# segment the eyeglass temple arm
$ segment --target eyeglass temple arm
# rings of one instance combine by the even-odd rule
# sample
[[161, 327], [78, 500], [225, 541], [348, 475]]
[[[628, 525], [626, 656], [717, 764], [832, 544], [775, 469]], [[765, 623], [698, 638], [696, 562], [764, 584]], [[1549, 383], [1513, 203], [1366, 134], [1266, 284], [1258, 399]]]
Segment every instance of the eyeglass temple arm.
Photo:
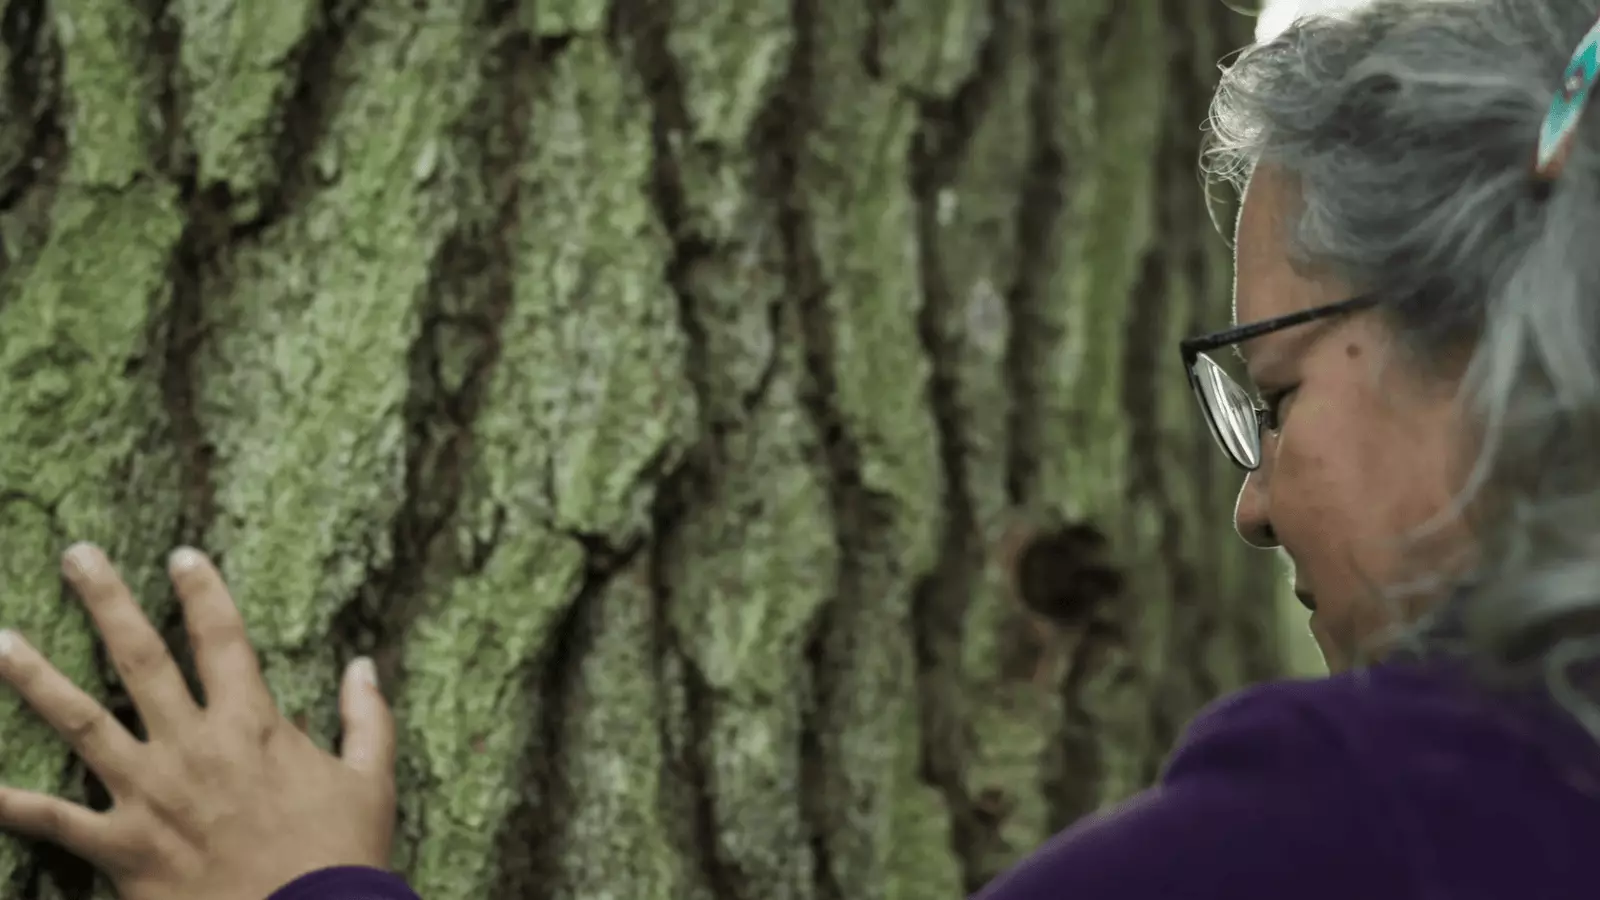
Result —
[[1244, 342], [1266, 334], [1373, 305], [1379, 301], [1376, 296], [1368, 294], [1354, 297], [1333, 303], [1314, 307], [1289, 314], [1239, 326], [1215, 333], [1181, 341], [1180, 346], [1186, 361], [1201, 353]]

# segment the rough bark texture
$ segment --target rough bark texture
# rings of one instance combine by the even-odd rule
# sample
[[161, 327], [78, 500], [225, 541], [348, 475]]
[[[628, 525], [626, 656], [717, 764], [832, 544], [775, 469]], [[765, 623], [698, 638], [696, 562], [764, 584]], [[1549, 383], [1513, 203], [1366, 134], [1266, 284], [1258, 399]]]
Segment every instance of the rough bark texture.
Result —
[[[182, 633], [159, 564], [177, 541], [218, 553], [286, 710], [331, 744], [337, 667], [355, 653], [374, 652], [404, 725], [399, 865], [427, 898], [802, 900], [959, 898], [1060, 825], [1148, 783], [1184, 721], [1210, 696], [1280, 668], [1270, 567], [1237, 547], [1226, 520], [1233, 483], [1207, 442], [1174, 359], [1176, 337], [1226, 319], [1228, 253], [1208, 226], [1192, 163], [1215, 60], [1247, 35], [1219, 2], [1148, 0], [0, 0], [0, 576], [0, 615], [127, 716], [127, 704], [50, 562], [70, 538], [102, 541], [174, 638]], [[9, 783], [103, 799], [58, 742], [8, 698], [0, 701], [0, 775]], [[106, 897], [77, 861], [7, 839], [0, 846], [0, 897]]]

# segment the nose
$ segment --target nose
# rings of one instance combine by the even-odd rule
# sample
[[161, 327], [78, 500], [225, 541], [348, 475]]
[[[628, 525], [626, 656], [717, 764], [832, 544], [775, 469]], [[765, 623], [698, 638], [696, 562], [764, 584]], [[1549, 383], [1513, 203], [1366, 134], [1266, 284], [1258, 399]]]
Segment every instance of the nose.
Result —
[[1235, 530], [1245, 542], [1256, 548], [1267, 549], [1277, 548], [1279, 544], [1268, 517], [1269, 500], [1263, 473], [1260, 469], [1247, 474], [1237, 498], [1234, 517]]

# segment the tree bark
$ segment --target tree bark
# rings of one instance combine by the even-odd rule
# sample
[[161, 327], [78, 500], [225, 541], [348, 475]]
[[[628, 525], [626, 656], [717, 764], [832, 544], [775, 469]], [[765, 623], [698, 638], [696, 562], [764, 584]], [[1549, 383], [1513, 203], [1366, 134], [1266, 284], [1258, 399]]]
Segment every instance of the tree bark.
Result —
[[[0, 547], [0, 615], [131, 722], [133, 712], [49, 561], [73, 538], [103, 543], [174, 642], [183, 632], [160, 567], [171, 546], [190, 541], [216, 554], [237, 594], [280, 703], [320, 741], [333, 745], [338, 667], [356, 653], [373, 653], [403, 726], [397, 864], [425, 897], [748, 900], [960, 898], [1063, 824], [1148, 784], [1187, 717], [1215, 694], [1281, 670], [1271, 564], [1241, 548], [1227, 523], [1234, 479], [1210, 444], [1175, 359], [1177, 337], [1226, 322], [1230, 259], [1208, 222], [1193, 163], [1216, 60], [1248, 35], [1222, 4], [1172, 0], [547, 0], [0, 0]], [[8, 697], [0, 702], [0, 778], [105, 802], [56, 738]], [[110, 896], [70, 857], [7, 839], [0, 846], [0, 897]]]

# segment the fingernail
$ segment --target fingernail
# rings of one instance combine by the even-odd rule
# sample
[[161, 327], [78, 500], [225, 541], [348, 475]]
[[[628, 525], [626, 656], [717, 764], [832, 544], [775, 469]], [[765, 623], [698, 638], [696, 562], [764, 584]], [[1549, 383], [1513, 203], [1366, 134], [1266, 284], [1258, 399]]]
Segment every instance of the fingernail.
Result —
[[350, 664], [350, 674], [361, 682], [374, 689], [378, 688], [378, 678], [375, 665], [371, 659], [366, 657], [359, 657]]
[[195, 570], [202, 564], [203, 558], [199, 551], [189, 547], [180, 547], [173, 551], [169, 559], [169, 565], [174, 571], [185, 572]]
[[85, 543], [78, 543], [71, 546], [66, 552], [64, 559], [65, 564], [72, 576], [80, 578], [92, 575], [97, 565], [97, 553], [92, 545]]
[[0, 630], [0, 658], [10, 654], [16, 647], [18, 640], [16, 633], [10, 629]]

